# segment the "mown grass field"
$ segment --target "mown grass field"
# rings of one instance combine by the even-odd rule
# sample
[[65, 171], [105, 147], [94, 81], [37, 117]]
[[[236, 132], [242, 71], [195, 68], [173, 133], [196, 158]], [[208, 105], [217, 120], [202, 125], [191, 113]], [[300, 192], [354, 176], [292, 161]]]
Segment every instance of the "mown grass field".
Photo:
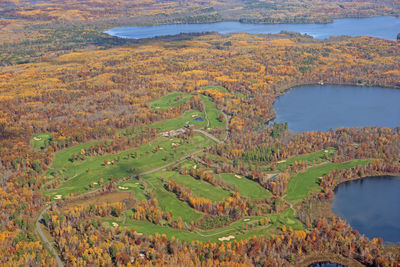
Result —
[[[200, 150], [214, 143], [215, 142], [202, 135], [198, 134], [189, 139], [188, 141], [174, 148], [171, 143], [178, 143], [182, 140], [178, 138], [168, 138], [160, 137], [148, 144], [143, 145], [135, 149], [130, 149], [120, 153], [94, 157], [88, 157], [84, 160], [78, 160], [72, 163], [69, 159], [72, 153], [78, 153], [83, 148], [95, 143], [96, 142], [92, 142], [66, 149], [56, 153], [54, 163], [48, 174], [49, 175], [58, 170], [63, 170], [63, 177], [68, 177], [68, 180], [64, 182], [55, 190], [45, 192], [51, 196], [60, 195], [64, 196], [71, 193], [81, 193], [87, 191], [86, 187], [94, 183], [98, 183], [101, 178], [105, 181], [111, 180], [111, 178], [118, 179], [134, 174], [148, 171], [167, 164], [183, 157], [195, 151]], [[105, 165], [103, 161], [117, 159], [117, 162], [113, 165]], [[155, 152], [156, 146], [163, 148]], [[130, 156], [136, 152], [137, 158]], [[176, 153], [172, 150], [176, 148]], [[96, 185], [93, 188], [100, 186]]]
[[342, 163], [329, 163], [309, 168], [304, 172], [298, 174], [291, 178], [288, 185], [285, 199], [290, 202], [295, 203], [299, 202], [307, 197], [309, 193], [315, 190], [319, 190], [319, 185], [318, 183], [320, 178], [328, 173], [332, 170], [339, 169], [345, 169], [354, 167], [357, 165], [363, 165], [367, 163], [372, 160], [355, 160]]
[[[207, 125], [207, 123], [205, 120], [204, 113], [201, 112], [196, 110], [190, 110], [181, 116], [177, 118], [167, 120], [154, 123], [154, 124], [149, 125], [149, 128], [156, 128], [161, 132], [182, 128], [187, 125], [188, 125], [196, 127], [203, 127]], [[195, 121], [193, 120], [197, 117], [201, 117], [204, 121]]]
[[40, 133], [32, 136], [31, 143], [33, 147], [34, 151], [38, 151], [38, 150], [46, 148], [45, 146], [45, 142], [50, 140], [51, 138], [51, 134], [49, 133]]
[[117, 188], [119, 192], [133, 192], [134, 196], [135, 199], [139, 201], [146, 201], [147, 199], [147, 197], [144, 192], [144, 184], [137, 179], [135, 178], [131, 178], [131, 179], [124, 181], [118, 184]]
[[176, 93], [171, 93], [161, 98], [155, 100], [149, 103], [151, 107], [151, 108], [156, 110], [159, 109], [166, 110], [172, 107], [180, 105], [186, 103], [192, 96], [193, 95], [181, 92], [174, 92]]
[[[99, 187], [101, 177], [105, 182], [115, 179], [119, 179], [131, 175], [148, 171], [167, 164], [183, 157], [191, 153], [202, 149], [214, 143], [215, 142], [201, 134], [196, 134], [192, 138], [176, 147], [172, 147], [172, 143], [180, 143], [181, 139], [160, 137], [148, 144], [146, 144], [134, 149], [130, 149], [119, 153], [94, 157], [86, 157], [85, 160], [78, 160], [72, 163], [70, 160], [72, 154], [79, 154], [81, 150], [95, 144], [100, 141], [94, 141], [68, 148], [56, 153], [52, 166], [46, 175], [49, 179], [55, 176], [61, 177], [61, 185], [56, 189], [44, 193], [51, 196], [60, 195], [64, 196], [73, 193], [82, 193]], [[181, 128], [187, 125], [204, 128], [207, 124], [205, 117], [205, 113], [195, 110], [190, 110], [179, 117], [155, 123], [148, 126], [152, 128], [157, 128], [159, 132], [167, 131]], [[151, 107], [158, 107], [164, 109], [168, 106], [181, 104], [188, 100], [191, 96], [190, 94], [178, 93], [173, 93], [150, 103]], [[219, 112], [216, 108], [216, 105], [208, 97], [202, 96], [202, 100], [205, 106], [207, 114], [210, 118], [210, 127], [218, 127], [225, 124], [218, 121]], [[41, 143], [46, 138], [50, 138], [50, 133], [45, 133], [36, 136], [33, 146], [39, 148], [43, 146]], [[119, 186], [130, 188], [126, 190], [135, 191], [139, 199], [146, 198], [138, 187], [128, 183]], [[105, 166], [104, 161], [110, 161], [115, 160], [115, 164]], [[197, 117], [201, 117], [205, 121], [193, 121]], [[161, 147], [159, 151], [154, 151], [157, 146]], [[181, 96], [178, 102], [174, 100], [179, 96]], [[137, 158], [132, 157], [136, 152]], [[124, 134], [123, 129], [119, 133]]]
[[[289, 209], [280, 214], [272, 214], [265, 216], [245, 217], [227, 226], [210, 230], [203, 230], [195, 229], [195, 231], [191, 232], [176, 229], [166, 226], [156, 225], [146, 221], [137, 221], [130, 219], [130, 212], [127, 212], [124, 217], [116, 220], [109, 219], [105, 220], [105, 224], [111, 227], [112, 222], [117, 222], [120, 227], [126, 227], [134, 230], [139, 233], [144, 233], [148, 235], [153, 235], [157, 233], [161, 235], [164, 234], [169, 238], [173, 237], [179, 240], [196, 241], [194, 240], [205, 242], [209, 241], [214, 242], [219, 242], [218, 238], [225, 237], [232, 235], [236, 238], [231, 240], [241, 240], [250, 238], [254, 235], [258, 236], [262, 235], [267, 236], [279, 230], [284, 224], [287, 228], [291, 227], [295, 230], [300, 230], [304, 229], [302, 224], [293, 215], [293, 211]], [[259, 225], [258, 221], [266, 217], [271, 221], [264, 225]], [[244, 226], [254, 224], [255, 226], [246, 230]]]
[[269, 198], [272, 194], [266, 189], [256, 182], [250, 180], [242, 176], [238, 176], [242, 178], [238, 178], [234, 175], [236, 174], [227, 173], [223, 173], [225, 174], [220, 174], [221, 179], [226, 182], [235, 186], [239, 191], [241, 195], [249, 198], [254, 200], [263, 199]]
[[221, 188], [208, 183], [204, 181], [197, 180], [191, 176], [178, 174], [180, 173], [169, 171], [171, 172], [163, 172], [161, 176], [165, 179], [172, 180], [181, 185], [191, 189], [194, 195], [200, 197], [208, 199], [212, 201], [220, 201], [232, 195], [233, 192], [228, 191]]
[[315, 160], [316, 165], [322, 162], [327, 161], [327, 158], [331, 157], [334, 153], [337, 150], [334, 148], [330, 148], [326, 150], [328, 151], [326, 153], [324, 149], [318, 152], [307, 154], [296, 156], [289, 158], [286, 160], [282, 162], [278, 163], [278, 166], [277, 171], [282, 171], [286, 169], [290, 166], [296, 161], [298, 162], [301, 161], [307, 161], [308, 164], [312, 164]]
[[159, 171], [157, 172], [143, 176], [142, 179], [147, 185], [148, 189], [153, 193], [158, 202], [159, 207], [164, 211], [168, 211], [172, 213], [174, 218], [180, 218], [185, 222], [189, 223], [198, 219], [205, 215], [193, 209], [185, 202], [179, 200], [174, 193], [170, 192], [165, 189], [163, 184], [160, 178], [166, 171]]
[[224, 129], [225, 128], [225, 124], [224, 120], [220, 121], [219, 118], [221, 111], [220, 111], [216, 108], [216, 104], [208, 97], [203, 95], [201, 96], [205, 107], [205, 111], [207, 112], [207, 117], [209, 121], [209, 125], [208, 128], [220, 128]]

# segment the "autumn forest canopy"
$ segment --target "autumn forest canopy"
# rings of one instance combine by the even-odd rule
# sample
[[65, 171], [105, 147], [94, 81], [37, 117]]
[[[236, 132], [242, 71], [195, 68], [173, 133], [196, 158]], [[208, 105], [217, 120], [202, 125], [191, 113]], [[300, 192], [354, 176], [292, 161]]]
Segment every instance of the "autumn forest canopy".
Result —
[[400, 176], [400, 127], [348, 127], [321, 132], [311, 131], [294, 133], [287, 123], [268, 123], [277, 116], [272, 104], [291, 87], [314, 84], [369, 86], [400, 89], [400, 42], [378, 38], [338, 36], [323, 40], [293, 32], [254, 35], [245, 33], [224, 34], [210, 33], [183, 34], [139, 40], [122, 39], [104, 34], [104, 30], [119, 26], [236, 21], [248, 23], [327, 23], [336, 18], [353, 18], [377, 16], [399, 16], [400, 2], [396, 0], [370, 1], [291, 0], [177, 1], [173, 0], [103, 1], [50, 1], [6, 0], [0, 4], [0, 266], [202, 266], [306, 266], [319, 262], [330, 262], [351, 266], [398, 266], [400, 262], [399, 244], [388, 244], [381, 237], [369, 238], [331, 211], [335, 188], [341, 183], [372, 176]]

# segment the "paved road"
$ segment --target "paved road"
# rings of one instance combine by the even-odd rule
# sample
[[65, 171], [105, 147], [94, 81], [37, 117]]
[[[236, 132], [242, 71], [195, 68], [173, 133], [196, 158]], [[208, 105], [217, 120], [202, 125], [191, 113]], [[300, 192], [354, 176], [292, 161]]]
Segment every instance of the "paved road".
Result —
[[213, 135], [203, 130], [197, 129], [192, 130], [195, 132], [198, 132], [203, 134], [209, 138], [215, 141], [219, 144], [223, 142], [223, 141], [220, 140]]
[[229, 133], [229, 121], [230, 117], [222, 110], [221, 111], [225, 119], [225, 123], [226, 125], [225, 129], [226, 133], [225, 137], [223, 141], [224, 142], [228, 139]]
[[40, 226], [41, 223], [40, 222], [43, 217], [44, 213], [47, 212], [50, 207], [51, 206], [47, 206], [41, 213], [39, 216], [38, 220], [36, 222], [36, 228], [43, 241], [45, 242], [50, 250], [55, 256], [58, 267], [63, 267], [63, 263], [58, 255], [57, 251], [54, 248], [52, 244], [47, 238], [44, 234]]

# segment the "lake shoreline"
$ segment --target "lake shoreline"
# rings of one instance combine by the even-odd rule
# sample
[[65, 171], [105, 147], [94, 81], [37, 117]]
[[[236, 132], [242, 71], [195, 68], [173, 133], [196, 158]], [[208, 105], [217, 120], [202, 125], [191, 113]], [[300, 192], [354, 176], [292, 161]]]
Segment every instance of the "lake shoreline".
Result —
[[[338, 83], [333, 82], [321, 83], [321, 81], [313, 81], [309, 82], [298, 82], [289, 84], [279, 87], [275, 91], [276, 96], [272, 104], [274, 113], [273, 117], [264, 124], [269, 125], [275, 122], [280, 123], [287, 122], [290, 129], [297, 133], [309, 131], [320, 132], [326, 132], [332, 129], [359, 127], [388, 127], [393, 128], [400, 125], [400, 120], [398, 106], [393, 101], [400, 101], [400, 87], [370, 84]], [[365, 112], [371, 114], [366, 117], [361, 117]], [[362, 93], [365, 87], [366, 93]], [[343, 89], [348, 87], [348, 91]], [[290, 91], [292, 94], [287, 95]], [[382, 101], [374, 101], [378, 99]]]
[[[329, 204], [330, 212], [331, 212], [333, 216], [338, 217], [345, 221], [348, 224], [354, 229], [358, 231], [361, 235], [365, 235], [368, 239], [373, 240], [364, 233], [360, 231], [349, 223], [346, 218], [343, 217], [336, 214], [333, 209], [333, 204], [335, 200], [337, 191], [340, 186], [344, 184], [359, 181], [370, 178], [381, 179], [379, 178], [385, 179], [387, 178], [400, 179], [400, 172], [393, 173], [391, 172], [383, 172], [385, 173], [380, 173], [375, 175], [371, 175], [371, 174], [359, 177], [352, 177], [335, 185], [334, 189], [333, 190], [334, 194], [332, 198], [330, 199], [329, 200]], [[383, 240], [383, 245], [386, 247], [393, 247], [399, 249], [400, 249], [400, 240], [396, 242], [391, 242], [384, 239]]]
[[301, 261], [296, 263], [296, 266], [301, 267], [308, 267], [313, 264], [329, 262], [330, 263], [342, 265], [346, 266], [359, 267], [365, 266], [364, 265], [352, 258], [347, 258], [342, 256], [342, 255], [337, 254], [323, 253], [325, 254], [315, 253], [317, 254], [312, 254], [307, 256], [302, 260]]
[[[238, 33], [262, 34], [286, 32], [298, 32], [302, 34], [307, 34], [314, 37], [314, 39], [328, 39], [332, 36], [369, 36], [396, 41], [398, 31], [396, 27], [400, 24], [400, 18], [393, 16], [372, 16], [370, 17], [356, 17], [332, 18], [328, 20], [320, 22], [302, 21], [292, 21], [288, 22], [280, 21], [277, 23], [273, 21], [266, 21], [266, 22], [255, 20], [243, 20], [239, 19], [214, 21], [207, 23], [182, 23], [180, 22], [168, 24], [155, 24], [147, 26], [117, 26], [103, 31], [103, 33], [126, 39], [134, 39], [138, 40], [146, 38], [152, 38], [160, 36], [173, 36], [182, 33], [197, 33], [211, 31], [223, 34]], [[373, 27], [366, 27], [369, 25], [373, 25]], [[128, 21], [125, 25], [129, 24]]]

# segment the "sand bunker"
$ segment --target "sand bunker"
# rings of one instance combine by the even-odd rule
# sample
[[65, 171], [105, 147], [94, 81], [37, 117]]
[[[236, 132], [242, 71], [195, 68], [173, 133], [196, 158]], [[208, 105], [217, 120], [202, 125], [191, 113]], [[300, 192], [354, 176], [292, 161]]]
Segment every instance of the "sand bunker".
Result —
[[195, 165], [194, 164], [193, 169], [196, 169], [197, 167], [197, 165]]
[[250, 219], [244, 219], [245, 222], [250, 221]]
[[62, 198], [62, 195], [55, 195], [54, 199], [58, 200]]
[[240, 179], [243, 178], [239, 175], [235, 175], [236, 178]]
[[118, 224], [116, 222], [112, 222], [113, 227], [118, 227]]
[[323, 152], [327, 153], [330, 151], [326, 150]]
[[235, 238], [236, 237], [232, 235], [228, 235], [230, 236], [218, 238], [219, 241], [228, 241]]
[[129, 187], [118, 186], [119, 189], [123, 190], [127, 190], [128, 188]]
[[283, 163], [287, 161], [285, 160], [281, 160], [281, 161], [276, 162], [278, 163]]
[[34, 137], [33, 140], [38, 141], [40, 141], [42, 139], [38, 137]]

